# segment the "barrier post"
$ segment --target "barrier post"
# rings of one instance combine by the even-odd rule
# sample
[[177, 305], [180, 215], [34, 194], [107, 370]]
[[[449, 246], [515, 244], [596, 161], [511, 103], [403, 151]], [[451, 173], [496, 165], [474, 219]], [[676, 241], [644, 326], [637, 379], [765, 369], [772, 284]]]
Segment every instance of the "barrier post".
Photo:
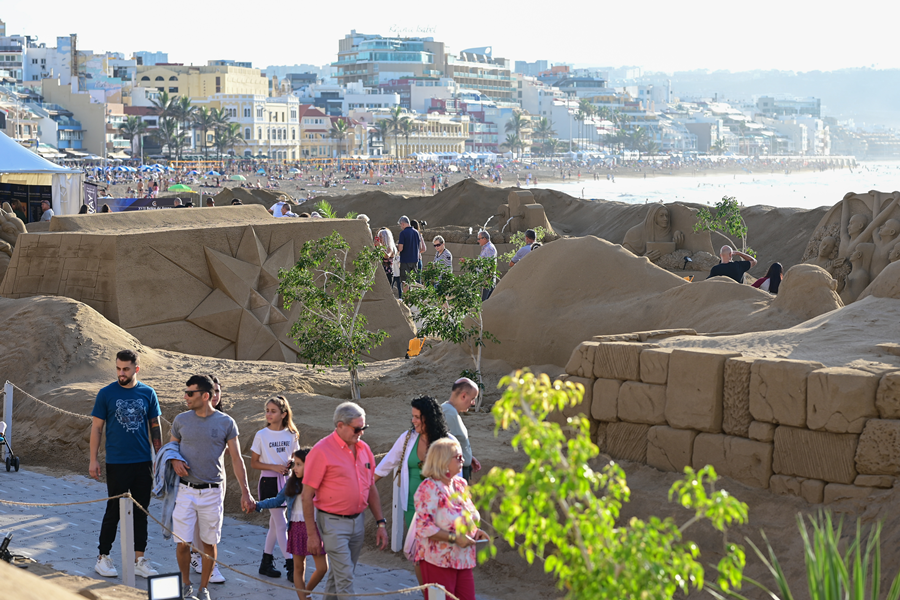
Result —
[[[4, 387], [3, 418], [2, 420], [6, 423], [6, 430], [4, 436], [12, 447], [11, 437], [13, 410], [13, 401], [14, 387], [12, 383], [6, 380]], [[0, 450], [0, 458], [6, 459], [6, 448], [5, 445]]]
[[133, 515], [134, 509], [133, 500], [129, 497], [124, 497], [119, 499], [120, 520], [120, 532], [122, 563], [122, 578], [123, 584], [131, 587], [135, 587], [135, 565], [134, 542]]

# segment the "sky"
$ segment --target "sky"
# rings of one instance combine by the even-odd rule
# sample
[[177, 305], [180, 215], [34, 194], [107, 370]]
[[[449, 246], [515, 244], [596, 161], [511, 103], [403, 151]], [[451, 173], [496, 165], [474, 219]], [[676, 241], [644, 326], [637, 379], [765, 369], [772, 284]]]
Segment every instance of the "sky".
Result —
[[77, 32], [79, 48], [99, 52], [167, 51], [171, 62], [200, 65], [211, 59], [250, 61], [255, 66], [309, 64], [321, 66], [336, 60], [338, 41], [351, 31], [389, 36], [394, 30], [415, 31], [422, 29], [455, 52], [472, 47], [492, 46], [494, 57], [601, 67], [639, 66], [648, 71], [780, 69], [791, 71], [830, 70], [858, 67], [900, 68], [900, 55], [891, 29], [878, 24], [898, 22], [900, 3], [869, 0], [835, 4], [790, 0], [762, 0], [740, 3], [706, 0], [645, 0], [635, 3], [573, 2], [559, 5], [549, 2], [428, 3], [411, 0], [370, 1], [345, 0], [338, 5], [275, 1], [265, 3], [230, 0], [203, 2], [160, 0], [146, 4], [60, 0], [43, 0], [39, 3], [0, 0], [0, 19], [7, 23], [7, 34], [38, 35], [39, 41], [55, 47], [55, 38]]

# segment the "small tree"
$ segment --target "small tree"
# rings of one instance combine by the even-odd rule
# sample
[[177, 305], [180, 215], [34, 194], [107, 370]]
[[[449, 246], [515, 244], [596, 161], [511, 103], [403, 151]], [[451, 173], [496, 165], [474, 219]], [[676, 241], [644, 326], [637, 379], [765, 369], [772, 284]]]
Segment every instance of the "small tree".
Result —
[[[427, 264], [422, 272], [422, 285], [412, 287], [404, 293], [404, 302], [418, 312], [417, 319], [421, 324], [417, 334], [419, 338], [432, 337], [464, 346], [473, 362], [475, 372], [469, 373], [482, 389], [481, 363], [482, 349], [488, 341], [500, 343], [494, 335], [484, 330], [481, 293], [483, 288], [492, 288], [498, 274], [496, 262], [493, 258], [475, 258], [461, 261], [459, 274], [454, 274], [445, 267], [435, 263]], [[476, 410], [481, 407], [482, 397], [479, 393]]]
[[[725, 590], [740, 586], [745, 559], [743, 548], [727, 541], [727, 526], [747, 522], [748, 506], [724, 492], [713, 490], [717, 477], [712, 466], [696, 472], [686, 467], [684, 478], [673, 485], [668, 495], [694, 514], [680, 527], [670, 518], [651, 517], [646, 521], [633, 517], [626, 523], [618, 523], [622, 506], [630, 497], [623, 468], [610, 461], [598, 473], [589, 464], [598, 457], [600, 449], [590, 440], [588, 419], [578, 416], [568, 419], [571, 435], [567, 437], [560, 425], [545, 421], [551, 413], [582, 402], [583, 385], [550, 381], [546, 374], [538, 376], [521, 370], [499, 383], [507, 389], [492, 409], [497, 429], [516, 429], [511, 446], [526, 453], [530, 462], [520, 471], [495, 467], [471, 489], [482, 516], [490, 512], [492, 525], [511, 546], [516, 544], [529, 564], [537, 557], [543, 560], [544, 571], [553, 574], [571, 599], [600, 598], [668, 599], [704, 587], [704, 571], [696, 544], [682, 539], [682, 532], [697, 521], [707, 520], [724, 535], [725, 555], [718, 564], [718, 588]], [[490, 554], [496, 554], [497, 548], [491, 545]]]
[[724, 196], [714, 207], [715, 212], [714, 216], [708, 208], [703, 207], [698, 210], [697, 221], [694, 225], [693, 232], [708, 231], [716, 233], [727, 240], [733, 248], [739, 246], [725, 233], [740, 239], [740, 248], [742, 252], [755, 256], [755, 252], [747, 246], [747, 238], [748, 228], [743, 219], [738, 202], [735, 197]]
[[389, 335], [383, 330], [367, 331], [367, 319], [360, 311], [364, 296], [370, 290], [381, 267], [381, 255], [375, 248], [367, 246], [361, 249], [350, 264], [350, 246], [337, 231], [327, 237], [305, 242], [297, 262], [291, 269], [281, 269], [279, 291], [283, 296], [285, 308], [290, 309], [295, 302], [300, 308], [298, 319], [291, 327], [290, 334], [300, 349], [299, 353], [313, 368], [340, 365], [346, 367], [350, 374], [352, 400], [360, 399], [359, 369], [364, 366], [363, 355], [382, 343]]
[[[521, 231], [513, 234], [509, 241], [515, 248], [500, 256], [499, 259], [503, 263], [509, 263], [515, 255], [525, 244], [525, 233]], [[538, 226], [534, 229], [536, 236], [535, 242], [541, 242], [547, 233], [543, 227]]]

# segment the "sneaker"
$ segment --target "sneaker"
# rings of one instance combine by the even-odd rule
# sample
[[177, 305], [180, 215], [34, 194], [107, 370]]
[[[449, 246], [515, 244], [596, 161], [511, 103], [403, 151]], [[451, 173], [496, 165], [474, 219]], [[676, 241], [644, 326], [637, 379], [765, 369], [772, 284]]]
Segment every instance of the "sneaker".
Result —
[[192, 584], [188, 583], [187, 584], [183, 584], [182, 589], [182, 598], [185, 600], [195, 599], [196, 597], [194, 596]]
[[226, 580], [219, 570], [217, 564], [214, 564], [212, 573], [209, 582], [215, 584], [224, 584]]
[[194, 570], [194, 572], [198, 574], [202, 574], [202, 556], [197, 553], [191, 553], [191, 566]]
[[158, 572], [152, 568], [150, 561], [143, 557], [137, 559], [135, 566], [135, 575], [145, 578], [158, 575]]
[[95, 571], [103, 577], [117, 577], [117, 570], [113, 562], [108, 555], [100, 555], [95, 566]]
[[196, 600], [210, 600], [210, 595], [208, 589], [204, 587], [205, 588], [200, 588], [196, 596]]

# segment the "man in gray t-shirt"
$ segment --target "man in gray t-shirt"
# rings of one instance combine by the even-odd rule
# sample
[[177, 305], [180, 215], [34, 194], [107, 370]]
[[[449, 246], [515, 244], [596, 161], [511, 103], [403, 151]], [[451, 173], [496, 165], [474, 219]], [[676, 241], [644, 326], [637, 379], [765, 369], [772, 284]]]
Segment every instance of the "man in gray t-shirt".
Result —
[[[186, 383], [185, 398], [189, 411], [180, 414], [174, 419], [171, 430], [171, 442], [179, 443], [179, 451], [185, 460], [172, 460], [172, 467], [180, 478], [173, 518], [173, 534], [184, 541], [177, 544], [176, 555], [184, 586], [183, 597], [191, 597], [194, 591], [190, 583], [191, 544], [203, 550], [201, 582], [197, 598], [208, 600], [209, 596], [207, 588], [217, 553], [216, 546], [221, 538], [225, 492], [224, 454], [226, 447], [231, 456], [235, 476], [241, 488], [241, 505], [246, 512], [256, 507], [248, 486], [245, 466], [240, 451], [237, 426], [231, 417], [214, 409], [212, 405], [213, 381], [205, 375], [193, 375]], [[195, 527], [199, 522], [200, 540], [193, 540]]]
[[448, 431], [456, 437], [460, 444], [463, 456], [463, 477], [470, 483], [472, 472], [482, 469], [480, 463], [473, 455], [467, 429], [463, 423], [460, 414], [468, 411], [473, 405], [479, 394], [479, 389], [476, 383], [468, 378], [460, 378], [453, 384], [450, 399], [441, 406], [447, 425]]

